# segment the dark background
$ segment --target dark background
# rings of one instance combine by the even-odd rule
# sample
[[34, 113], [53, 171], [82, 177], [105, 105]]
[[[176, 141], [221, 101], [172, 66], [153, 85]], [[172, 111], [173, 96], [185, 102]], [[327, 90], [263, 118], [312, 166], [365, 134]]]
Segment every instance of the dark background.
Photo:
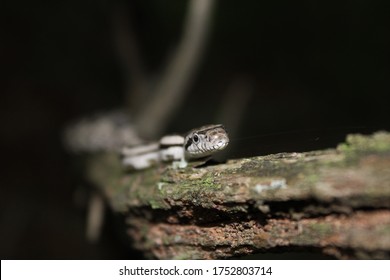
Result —
[[[127, 249], [116, 231], [113, 217], [107, 219], [101, 242], [96, 245], [87, 244], [84, 237], [85, 209], [75, 198], [76, 190], [83, 184], [82, 171], [78, 169], [73, 156], [66, 152], [61, 141], [62, 128], [70, 121], [89, 114], [122, 106], [124, 101], [125, 76], [113, 39], [113, 11], [119, 4], [129, 10], [148, 73], [158, 72], [180, 36], [186, 8], [186, 1], [108, 1], [3, 1], [0, 10], [0, 93], [1, 152], [0, 205], [0, 257], [5, 258], [63, 258], [67, 259], [100, 258], [140, 258]], [[370, 133], [377, 130], [390, 129], [389, 95], [390, 1], [244, 1], [225, 0], [217, 2], [213, 17], [213, 23], [205, 53], [184, 104], [169, 129], [187, 130], [201, 123], [211, 123], [214, 117], [213, 111], [226, 94], [228, 81], [244, 76], [254, 82], [254, 92], [242, 118], [239, 133], [242, 141], [230, 156], [234, 157], [291, 151], [299, 151], [335, 147], [350, 132]]]

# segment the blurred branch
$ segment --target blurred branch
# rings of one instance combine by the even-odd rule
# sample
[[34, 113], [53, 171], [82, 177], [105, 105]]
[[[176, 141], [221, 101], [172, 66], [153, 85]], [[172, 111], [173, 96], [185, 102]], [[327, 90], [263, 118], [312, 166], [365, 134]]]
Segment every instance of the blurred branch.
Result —
[[139, 108], [144, 102], [146, 100], [149, 93], [148, 86], [148, 80], [144, 72], [144, 64], [138, 46], [136, 37], [131, 19], [128, 14], [124, 4], [119, 3], [113, 13], [113, 21], [115, 40], [120, 60], [123, 64], [125, 71], [125, 82], [127, 83], [125, 96], [126, 96], [127, 109], [134, 115], [136, 115]]
[[135, 145], [140, 144], [141, 140], [138, 135], [130, 118], [125, 112], [117, 110], [109, 111], [110, 112], [100, 113], [80, 120], [68, 126], [64, 131], [63, 140], [66, 148], [74, 153], [87, 152], [91, 153], [105, 151], [118, 151], [125, 145]]
[[86, 226], [86, 237], [89, 242], [95, 243], [99, 240], [104, 219], [104, 215], [105, 205], [103, 197], [100, 194], [95, 192], [91, 196], [89, 199], [88, 212]]
[[171, 60], [168, 64], [155, 88], [152, 98], [144, 106], [137, 117], [136, 126], [139, 131], [141, 136], [149, 138], [155, 137], [161, 134], [172, 116], [180, 105], [185, 95], [193, 77], [204, 47], [207, 33], [209, 26], [214, 0], [189, 0], [188, 14], [185, 21], [182, 39], [177, 48]]

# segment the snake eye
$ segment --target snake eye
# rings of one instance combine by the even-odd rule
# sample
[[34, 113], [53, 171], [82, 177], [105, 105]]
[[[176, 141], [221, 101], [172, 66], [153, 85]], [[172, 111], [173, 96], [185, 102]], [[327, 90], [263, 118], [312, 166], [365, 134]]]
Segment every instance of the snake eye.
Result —
[[199, 139], [198, 135], [196, 133], [193, 137], [193, 141], [196, 143], [198, 143]]

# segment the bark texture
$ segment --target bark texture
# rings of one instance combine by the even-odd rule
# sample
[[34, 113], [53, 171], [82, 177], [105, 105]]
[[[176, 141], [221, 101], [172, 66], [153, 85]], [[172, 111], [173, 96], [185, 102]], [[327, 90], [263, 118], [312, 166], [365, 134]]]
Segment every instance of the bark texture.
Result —
[[283, 153], [228, 161], [224, 164], [174, 170], [169, 166], [161, 166], [127, 174], [122, 168], [117, 155], [107, 153], [94, 156], [88, 163], [89, 179], [99, 187], [113, 210], [123, 215], [127, 226], [126, 230], [135, 247], [145, 253], [146, 257], [162, 259], [215, 259], [245, 256], [259, 252], [282, 252], [290, 250], [320, 250], [325, 254], [344, 259], [384, 259], [390, 257], [390, 133], [379, 132], [371, 136], [349, 135], [344, 143], [333, 149], [302, 153]]

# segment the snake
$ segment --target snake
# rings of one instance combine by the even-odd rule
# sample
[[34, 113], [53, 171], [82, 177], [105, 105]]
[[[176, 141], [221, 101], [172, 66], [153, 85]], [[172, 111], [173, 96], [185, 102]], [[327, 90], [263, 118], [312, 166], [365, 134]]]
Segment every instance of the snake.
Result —
[[171, 134], [161, 137], [159, 141], [151, 142], [140, 145], [129, 147], [123, 147], [121, 153], [122, 163], [127, 169], [136, 170], [140, 170], [148, 168], [162, 162], [173, 162], [173, 166], [179, 168], [185, 168], [190, 161], [211, 157], [213, 154], [226, 148], [229, 143], [228, 133], [222, 124], [209, 124], [191, 130], [184, 134]]

